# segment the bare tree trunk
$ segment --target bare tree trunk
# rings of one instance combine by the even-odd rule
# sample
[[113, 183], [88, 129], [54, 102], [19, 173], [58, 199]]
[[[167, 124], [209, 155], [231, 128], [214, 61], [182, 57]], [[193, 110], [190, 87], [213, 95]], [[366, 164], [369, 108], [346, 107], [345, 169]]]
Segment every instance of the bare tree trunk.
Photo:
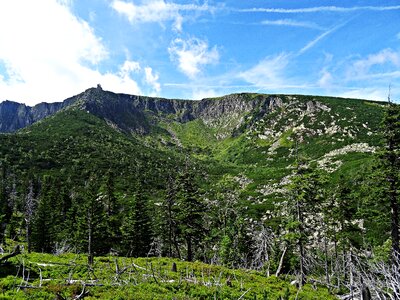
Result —
[[341, 282], [340, 277], [339, 263], [339, 259], [337, 243], [336, 236], [335, 237], [334, 242], [335, 260], [335, 271], [337, 278], [337, 288], [340, 289]]
[[20, 246], [18, 245], [14, 248], [13, 252], [0, 258], [0, 263], [7, 261], [8, 259], [17, 255], [21, 253], [20, 250]]
[[168, 223], [169, 227], [168, 240], [168, 253], [169, 251], [168, 256], [171, 257], [172, 257], [172, 247], [173, 241], [172, 234], [173, 236], [172, 231], [172, 223], [170, 213], [169, 214], [169, 219]]
[[287, 250], [287, 246], [286, 245], [282, 253], [279, 263], [275, 276], [279, 276], [280, 273], [282, 269], [283, 265], [284, 257]]
[[372, 298], [369, 288], [364, 283], [362, 286], [361, 299], [364, 300], [372, 300]]
[[297, 200], [296, 204], [297, 208], [297, 216], [299, 223], [300, 223], [299, 228], [300, 237], [298, 242], [300, 257], [300, 284], [301, 286], [305, 284], [306, 282], [305, 259], [304, 246], [303, 244], [304, 228], [303, 229], [304, 220], [300, 202]]
[[330, 284], [329, 272], [328, 259], [327, 239], [325, 235], [324, 240], [324, 244], [325, 260], [325, 271], [326, 281], [329, 286]]
[[192, 244], [192, 240], [190, 235], [189, 234], [186, 238], [187, 244], [187, 261], [192, 261], [193, 259]]
[[302, 241], [299, 242], [300, 260], [300, 281], [301, 285], [304, 285], [306, 283], [305, 266], [304, 260], [305, 262], [304, 255], [304, 247]]
[[347, 275], [346, 266], [347, 268], [346, 263], [347, 265], [346, 251], [343, 245], [343, 250], [342, 257], [343, 261], [341, 262], [343, 263], [342, 270], [344, 277], [344, 283], [346, 283], [347, 279]]
[[176, 239], [176, 234], [174, 234], [174, 237], [173, 237], [175, 249], [177, 253], [179, 259], [181, 259], [181, 255], [178, 243]]
[[173, 229], [172, 210], [172, 201], [171, 199], [167, 199], [167, 208], [168, 228], [168, 256], [171, 257], [172, 257], [173, 236]]
[[352, 256], [352, 252], [350, 249], [349, 256], [349, 273], [350, 289], [351, 299], [355, 298], [354, 297], [354, 282], [353, 265]]
[[30, 181], [29, 187], [29, 191], [26, 197], [25, 212], [26, 232], [26, 236], [27, 248], [29, 254], [31, 251], [31, 224], [34, 214], [36, 202], [36, 199], [34, 199], [33, 183], [31, 182]]
[[32, 244], [31, 243], [31, 230], [30, 221], [26, 223], [26, 235], [27, 249], [28, 253], [31, 253]]
[[93, 264], [93, 260], [92, 245], [92, 230], [93, 232], [92, 223], [92, 217], [89, 211], [88, 222], [88, 264], [91, 265]]
[[399, 211], [396, 186], [396, 181], [394, 178], [390, 178], [390, 193], [391, 219], [391, 229], [392, 247], [392, 251], [391, 255], [392, 263], [393, 265], [398, 264], [397, 254], [398, 256], [399, 254]]

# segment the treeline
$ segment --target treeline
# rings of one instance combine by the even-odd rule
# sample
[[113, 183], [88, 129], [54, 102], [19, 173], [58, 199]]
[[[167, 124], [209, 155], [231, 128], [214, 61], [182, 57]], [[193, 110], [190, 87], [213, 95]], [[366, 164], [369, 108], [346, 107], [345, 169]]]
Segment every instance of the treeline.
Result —
[[374, 293], [378, 295], [396, 295], [399, 282], [399, 220], [400, 110], [398, 106], [390, 103], [383, 120], [384, 146], [376, 155], [376, 161], [373, 167], [365, 167], [364, 172], [353, 178], [340, 178], [335, 185], [330, 180], [330, 175], [318, 168], [316, 163], [299, 156], [292, 170], [290, 181], [282, 195], [272, 202], [273, 208], [268, 211], [255, 213], [248, 201], [242, 197], [242, 189], [234, 176], [226, 174], [205, 188], [201, 183], [207, 175], [188, 160], [181, 166], [165, 174], [163, 183], [157, 190], [147, 181], [151, 173], [140, 167], [128, 182], [115, 174], [115, 169], [103, 174], [93, 171], [81, 179], [62, 178], [50, 174], [42, 177], [28, 176], [21, 181], [6, 165], [1, 165], [0, 196], [0, 242], [4, 244], [9, 239], [25, 243], [28, 251], [59, 253], [63, 251], [73, 251], [88, 254], [88, 262], [92, 264], [94, 255], [114, 254], [124, 256], [166, 256], [226, 265], [232, 267], [243, 267], [263, 270], [267, 275], [283, 273], [297, 275], [299, 285], [309, 282], [321, 282], [334, 289], [356, 293]]

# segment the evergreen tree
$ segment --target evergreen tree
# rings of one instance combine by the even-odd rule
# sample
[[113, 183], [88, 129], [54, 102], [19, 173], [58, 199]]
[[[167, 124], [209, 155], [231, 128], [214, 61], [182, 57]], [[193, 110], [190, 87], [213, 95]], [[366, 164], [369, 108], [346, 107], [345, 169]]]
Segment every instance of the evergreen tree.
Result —
[[[336, 284], [340, 287], [342, 279], [345, 281], [350, 277], [351, 279], [353, 270], [352, 263], [352, 257], [355, 252], [361, 248], [364, 237], [358, 219], [362, 218], [361, 211], [359, 208], [360, 197], [357, 192], [359, 188], [354, 179], [350, 180], [341, 176], [336, 187], [333, 187], [329, 199], [324, 207], [324, 218], [326, 237], [334, 244], [333, 253], [331, 259], [334, 264], [334, 273], [336, 276]], [[325, 259], [325, 268], [327, 281], [329, 284], [328, 259], [327, 241], [326, 240], [324, 245]]]
[[32, 243], [34, 251], [50, 252], [53, 250], [56, 243], [61, 242], [64, 238], [63, 231], [65, 226], [66, 216], [68, 210], [70, 206], [70, 200], [65, 188], [61, 183], [59, 179], [46, 174], [43, 178], [36, 208], [32, 223]]
[[300, 280], [302, 285], [305, 284], [307, 272], [305, 263], [306, 257], [306, 248], [312, 231], [316, 230], [315, 226], [319, 221], [315, 222], [321, 210], [321, 206], [323, 199], [323, 191], [322, 187], [324, 182], [323, 175], [308, 164], [310, 162], [302, 161], [298, 161], [292, 181], [289, 185], [289, 194], [290, 200], [289, 209], [291, 206], [292, 209], [289, 221], [287, 227], [289, 233], [287, 236], [291, 242], [295, 242], [297, 244], [299, 255]]
[[18, 210], [18, 195], [17, 191], [16, 184], [17, 183], [13, 182], [10, 187], [9, 194], [9, 221], [7, 225], [7, 234], [10, 239], [16, 240], [18, 236], [17, 233], [17, 229], [19, 228], [19, 224], [22, 223], [17, 219], [19, 219], [21, 214]]
[[57, 242], [64, 242], [62, 243], [70, 242], [70, 232], [68, 226], [69, 216], [69, 212], [72, 206], [71, 191], [72, 185], [69, 179], [65, 182], [62, 182], [58, 179], [54, 188], [57, 192], [57, 198], [55, 206], [57, 210], [54, 227], [54, 233]]
[[82, 194], [76, 198], [74, 203], [77, 214], [77, 230], [75, 236], [75, 241], [80, 249], [86, 249], [88, 256], [89, 265], [93, 263], [94, 255], [104, 254], [108, 251], [107, 246], [107, 242], [106, 213], [104, 204], [99, 196], [99, 188], [96, 176], [92, 175], [86, 182]]
[[102, 188], [101, 195], [102, 200], [105, 206], [106, 218], [106, 225], [108, 238], [107, 241], [107, 248], [110, 250], [117, 245], [121, 238], [121, 234], [120, 230], [122, 222], [121, 219], [121, 206], [116, 196], [114, 179], [114, 175], [111, 170], [107, 172], [104, 184]]
[[205, 234], [204, 220], [205, 206], [200, 198], [198, 188], [195, 181], [195, 177], [192, 170], [190, 170], [187, 163], [185, 168], [179, 175], [177, 181], [177, 188], [176, 215], [179, 232], [186, 244], [186, 249], [187, 253], [186, 257], [188, 261], [192, 261], [194, 256], [194, 250], [201, 242]]
[[46, 176], [43, 181], [42, 187], [38, 201], [37, 208], [33, 217], [32, 224], [32, 242], [33, 250], [38, 251], [46, 252], [50, 252], [54, 243], [54, 216], [57, 212], [57, 207], [53, 206], [56, 200], [56, 192], [54, 187], [54, 183], [51, 177]]
[[245, 210], [242, 205], [239, 204], [239, 195], [240, 191], [236, 180], [231, 175], [225, 175], [218, 183], [216, 187], [217, 191], [215, 197], [216, 201], [212, 205], [211, 215], [212, 221], [211, 227], [213, 229], [211, 234], [215, 236], [218, 244], [218, 256], [220, 263], [233, 267], [237, 267], [241, 266], [243, 256], [246, 256], [250, 250], [249, 239], [246, 233]]
[[162, 238], [165, 249], [166, 255], [169, 257], [174, 257], [175, 255], [180, 258], [180, 252], [178, 243], [177, 238], [178, 232], [176, 216], [176, 183], [173, 177], [169, 174], [166, 189], [166, 193], [161, 203], [159, 215], [159, 221], [158, 228], [159, 234]]
[[0, 244], [4, 243], [5, 241], [5, 230], [10, 217], [8, 211], [9, 211], [8, 198], [6, 186], [6, 168], [4, 164], [4, 162], [0, 167]]
[[5, 244], [6, 240], [6, 230], [12, 219], [12, 215], [14, 206], [13, 200], [15, 194], [14, 191], [15, 187], [10, 179], [12, 177], [9, 173], [6, 162], [2, 162], [0, 165], [0, 244]]
[[348, 249], [352, 246], [357, 248], [361, 247], [361, 230], [355, 221], [358, 217], [357, 198], [354, 194], [354, 192], [350, 185], [351, 183], [354, 188], [354, 183], [350, 182], [341, 176], [337, 185], [333, 192], [329, 202], [324, 209], [325, 221], [329, 228], [329, 236], [344, 249]]
[[389, 102], [386, 109], [383, 121], [383, 125], [385, 146], [379, 157], [384, 175], [387, 182], [387, 199], [390, 204], [391, 233], [392, 245], [391, 249], [393, 262], [398, 261], [397, 258], [400, 248], [399, 241], [399, 205], [398, 201], [399, 191], [400, 152], [400, 106], [391, 102], [389, 96]]
[[151, 221], [148, 210], [148, 198], [141, 185], [143, 184], [137, 183], [134, 191], [128, 201], [127, 205], [127, 209], [125, 213], [125, 218], [121, 229], [123, 237], [123, 247], [130, 257], [131, 256], [138, 257], [147, 255], [151, 247], [152, 238]]
[[25, 229], [27, 248], [28, 253], [30, 253], [32, 248], [32, 223], [37, 205], [37, 200], [36, 198], [37, 196], [34, 190], [34, 185], [33, 180], [29, 181], [28, 190], [25, 198], [24, 213]]

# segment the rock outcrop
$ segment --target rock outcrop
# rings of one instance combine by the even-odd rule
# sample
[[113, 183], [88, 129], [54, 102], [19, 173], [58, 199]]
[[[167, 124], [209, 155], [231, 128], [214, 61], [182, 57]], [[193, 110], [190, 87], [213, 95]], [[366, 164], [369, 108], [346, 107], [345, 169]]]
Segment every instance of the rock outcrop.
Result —
[[7, 133], [16, 131], [20, 129], [28, 126], [44, 118], [57, 112], [63, 108], [68, 106], [72, 104], [75, 100], [75, 98], [70, 98], [62, 102], [50, 103], [41, 103], [36, 105], [32, 107], [27, 106], [23, 104], [11, 101], [4, 101], [0, 103], [0, 133]]

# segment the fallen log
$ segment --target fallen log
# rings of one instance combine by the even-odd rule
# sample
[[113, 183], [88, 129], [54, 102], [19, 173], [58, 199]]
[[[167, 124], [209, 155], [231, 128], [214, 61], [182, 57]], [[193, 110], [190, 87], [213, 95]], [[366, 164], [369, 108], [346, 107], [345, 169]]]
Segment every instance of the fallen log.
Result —
[[0, 263], [6, 262], [9, 259], [17, 255], [21, 254], [20, 247], [18, 244], [14, 249], [12, 253], [6, 255], [0, 258]]

